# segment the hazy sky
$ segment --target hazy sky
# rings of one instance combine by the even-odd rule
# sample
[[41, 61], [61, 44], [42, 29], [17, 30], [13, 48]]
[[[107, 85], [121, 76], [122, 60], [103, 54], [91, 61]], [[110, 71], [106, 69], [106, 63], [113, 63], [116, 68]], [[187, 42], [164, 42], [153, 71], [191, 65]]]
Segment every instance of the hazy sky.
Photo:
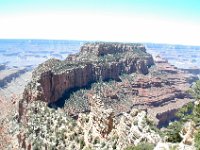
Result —
[[128, 42], [149, 42], [170, 43], [185, 44], [200, 45], [200, 0], [0, 0], [0, 38], [25, 39], [66, 39], [89, 40], [119, 41]]

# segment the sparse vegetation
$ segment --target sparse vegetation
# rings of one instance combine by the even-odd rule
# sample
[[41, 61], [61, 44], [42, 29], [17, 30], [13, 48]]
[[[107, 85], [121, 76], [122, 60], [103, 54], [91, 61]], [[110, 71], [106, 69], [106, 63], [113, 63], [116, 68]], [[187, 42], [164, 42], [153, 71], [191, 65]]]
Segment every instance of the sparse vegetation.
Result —
[[[118, 135], [116, 128], [120, 122], [111, 122], [116, 125], [111, 127], [113, 128], [109, 133], [107, 132], [108, 128], [109, 118], [106, 117], [113, 113], [103, 108], [99, 108], [95, 111], [88, 114], [84, 114], [80, 115], [78, 121], [75, 120], [67, 116], [63, 110], [55, 110], [50, 108], [46, 106], [44, 102], [37, 101], [33, 101], [28, 107], [28, 111], [26, 115], [27, 119], [27, 124], [23, 124], [23, 126], [21, 129], [26, 136], [26, 145], [31, 145], [33, 149], [55, 149], [64, 149], [67, 147], [73, 149], [87, 149], [89, 148], [94, 149], [98, 148], [107, 149], [117, 149], [122, 145], [118, 145], [119, 142], [124, 142], [128, 140], [120, 137], [125, 135]], [[157, 134], [148, 129], [143, 132], [141, 127], [137, 129], [138, 124], [131, 124], [135, 117], [135, 121], [140, 119], [133, 115], [133, 114], [137, 115], [140, 113], [142, 114], [138, 116], [140, 116], [142, 120], [140, 126], [146, 126], [147, 129], [146, 119], [147, 120], [145, 112], [137, 112], [139, 113], [134, 113], [127, 118], [126, 121], [130, 123], [127, 126], [122, 123], [120, 126], [126, 134], [130, 134], [128, 138], [135, 141], [135, 135], [130, 133], [129, 128], [132, 126], [136, 126], [133, 129], [138, 131], [136, 137], [140, 137], [148, 131], [150, 136], [158, 136]], [[104, 135], [110, 135], [105, 138]], [[128, 113], [124, 116], [129, 115]], [[138, 111], [137, 109], [133, 111]], [[142, 140], [147, 140], [146, 138]], [[131, 142], [128, 143], [131, 144]]]
[[196, 81], [196, 82], [189, 91], [197, 101], [198, 100], [200, 99], [200, 80]]
[[188, 103], [188, 104], [179, 109], [179, 110], [176, 114], [177, 117], [181, 119], [180, 120], [184, 122], [184, 121], [189, 119], [190, 117], [191, 119], [191, 115], [189, 114], [191, 114], [193, 109], [194, 109], [194, 104], [191, 102]]
[[193, 134], [194, 138], [195, 145], [197, 149], [200, 149], [200, 112], [200, 102], [199, 104], [200, 96], [200, 80], [198, 80], [192, 87], [190, 91], [189, 91], [193, 96], [196, 100], [195, 104], [193, 103], [189, 103], [181, 108], [177, 113], [177, 115], [180, 119], [181, 120], [172, 123], [168, 126], [165, 132], [168, 138], [167, 140], [170, 142], [176, 143], [177, 142], [181, 142], [182, 139], [180, 135], [180, 132], [183, 127], [184, 124], [189, 121], [191, 122], [192, 121], [196, 124], [195, 129], [196, 127], [196, 133], [194, 136]]
[[[76, 135], [76, 130], [75, 128], [77, 127], [73, 119], [69, 118], [65, 114], [62, 110], [55, 111], [54, 109], [49, 108], [42, 102], [34, 102], [29, 106], [30, 108], [27, 114], [28, 118], [28, 124], [24, 126], [27, 137], [28, 135], [27, 139], [29, 139], [29, 142], [33, 144], [34, 149], [41, 149], [42, 147], [46, 147], [45, 145], [47, 144], [47, 148], [59, 146], [61, 149], [65, 147], [66, 147], [67, 141], [65, 140], [69, 139], [69, 141], [73, 141], [76, 142], [74, 140], [77, 134]], [[71, 136], [66, 136], [68, 134]], [[37, 112], [35, 111], [37, 108]]]
[[154, 145], [149, 143], [141, 143], [136, 146], [130, 146], [124, 149], [127, 150], [153, 150], [154, 149]]
[[200, 148], [200, 128], [195, 135], [195, 146], [197, 150], [199, 150]]
[[13, 95], [11, 99], [11, 101], [9, 101], [6, 99], [0, 96], [0, 149], [14, 149], [17, 145], [17, 133], [19, 130], [19, 125], [17, 122], [17, 113], [18, 99], [19, 99], [17, 96]]
[[165, 131], [165, 135], [168, 137], [167, 140], [169, 142], [176, 143], [181, 142], [182, 139], [180, 135], [180, 130], [181, 132], [182, 126], [183, 124], [180, 122], [172, 122], [167, 128]]

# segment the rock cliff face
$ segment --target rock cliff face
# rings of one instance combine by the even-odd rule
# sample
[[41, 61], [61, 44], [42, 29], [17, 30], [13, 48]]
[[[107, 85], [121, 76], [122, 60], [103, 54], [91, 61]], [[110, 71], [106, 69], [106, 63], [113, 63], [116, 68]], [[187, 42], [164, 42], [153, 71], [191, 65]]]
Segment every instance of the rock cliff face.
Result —
[[49, 103], [54, 102], [61, 98], [65, 92], [75, 88], [80, 88], [86, 86], [91, 83], [98, 81], [100, 77], [104, 80], [114, 79], [115, 80], [119, 80], [119, 75], [124, 73], [128, 73], [138, 72], [144, 74], [148, 74], [148, 68], [154, 64], [153, 57], [146, 52], [145, 47], [139, 44], [135, 44], [105, 43], [87, 43], [80, 48], [80, 53], [74, 55], [70, 55], [66, 60], [62, 61], [54, 59], [51, 59], [40, 65], [33, 73], [32, 81], [28, 84], [24, 92], [24, 99], [29, 101], [36, 100], [41, 100]]

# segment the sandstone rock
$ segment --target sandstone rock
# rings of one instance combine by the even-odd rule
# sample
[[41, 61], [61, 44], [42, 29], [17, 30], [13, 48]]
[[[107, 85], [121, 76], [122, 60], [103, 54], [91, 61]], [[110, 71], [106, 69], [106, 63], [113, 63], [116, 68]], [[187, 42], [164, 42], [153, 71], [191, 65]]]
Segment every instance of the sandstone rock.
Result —
[[191, 122], [186, 122], [183, 127], [183, 128], [180, 133], [181, 137], [183, 138], [182, 143], [188, 145], [194, 145], [194, 136], [196, 131], [195, 124], [194, 122], [190, 121]]
[[[120, 150], [125, 148], [130, 145], [137, 145], [141, 142], [146, 142], [146, 141], [150, 143], [155, 144], [160, 141], [161, 141], [161, 137], [154, 131], [150, 129], [149, 125], [147, 123], [147, 119], [148, 119], [146, 111], [142, 111], [137, 109], [133, 109], [128, 113], [123, 113], [118, 119], [112, 114], [114, 114], [112, 109], [105, 109], [103, 105], [103, 103], [100, 97], [96, 96], [94, 96], [92, 101], [98, 105], [93, 105], [91, 111], [88, 115], [80, 113], [78, 119], [77, 123], [84, 132], [84, 138], [86, 145], [87, 146], [91, 146], [91, 147], [95, 146], [91, 143], [95, 142], [90, 140], [91, 139], [99, 139], [99, 142], [106, 142], [106, 145], [113, 145], [113, 143], [116, 139], [116, 145], [115, 149]], [[96, 144], [96, 149], [100, 148]], [[113, 147], [109, 148], [113, 150]], [[112, 139], [116, 138], [114, 141]]]
[[[147, 141], [147, 142], [155, 144], [161, 140], [160, 136], [154, 131], [150, 129], [149, 124], [148, 126], [146, 118], [147, 120], [146, 112], [144, 111], [140, 111], [132, 110], [135, 112], [131, 114], [126, 114], [126, 113], [122, 115], [120, 122], [117, 126], [116, 128], [119, 136], [119, 143], [125, 143], [128, 145], [130, 144], [137, 145], [142, 142]], [[135, 116], [132, 115], [135, 114]]]

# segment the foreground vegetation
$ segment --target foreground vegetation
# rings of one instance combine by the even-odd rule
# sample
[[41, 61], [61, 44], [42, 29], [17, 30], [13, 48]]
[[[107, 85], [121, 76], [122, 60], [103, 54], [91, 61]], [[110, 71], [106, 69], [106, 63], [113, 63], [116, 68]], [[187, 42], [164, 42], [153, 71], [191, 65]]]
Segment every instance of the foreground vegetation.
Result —
[[193, 96], [195, 98], [195, 102], [193, 103], [189, 103], [180, 109], [176, 115], [181, 119], [178, 121], [172, 122], [164, 131], [164, 135], [168, 136], [167, 141], [170, 142], [175, 143], [183, 141], [184, 139], [183, 135], [184, 135], [183, 130], [185, 126], [186, 129], [188, 124], [189, 125], [190, 124], [189, 128], [190, 128], [192, 134], [190, 138], [193, 138], [194, 141], [190, 141], [194, 143], [188, 143], [190, 144], [194, 144], [197, 150], [199, 150], [200, 148], [200, 80], [198, 80], [192, 87], [188, 92], [190, 92]]
[[[154, 125], [152, 121], [148, 119], [144, 112], [134, 110], [128, 114], [124, 114], [121, 121], [113, 117], [113, 129], [105, 138], [99, 133], [103, 133], [107, 129], [106, 125], [108, 116], [113, 113], [108, 110], [100, 109], [95, 111], [95, 113], [80, 114], [78, 121], [70, 117], [61, 109], [56, 110], [48, 107], [42, 102], [33, 102], [28, 106], [28, 110], [26, 116], [27, 122], [24, 124], [17, 122], [18, 115], [16, 109], [17, 102], [13, 100], [12, 103], [2, 103], [1, 110], [7, 112], [1, 115], [5, 115], [0, 117], [1, 124], [0, 129], [0, 149], [12, 149], [16, 148], [33, 149], [63, 149], [67, 148], [72, 149], [83, 149], [87, 150], [100, 148], [101, 149], [119, 149], [120, 145], [124, 150], [151, 150], [155, 148], [157, 143], [149, 139], [157, 139], [161, 142], [168, 143], [170, 148], [176, 150], [178, 147], [179, 143], [183, 143], [195, 146], [197, 150], [200, 150], [200, 81], [198, 81], [193, 86], [189, 92], [191, 93], [196, 100], [194, 103], [190, 103], [180, 109], [177, 113], [177, 116], [181, 119], [178, 121], [172, 122], [168, 127], [159, 131]], [[100, 123], [104, 122], [102, 130], [98, 124], [98, 119]], [[139, 139], [141, 139], [140, 143], [135, 142]], [[94, 85], [94, 89], [99, 87]], [[83, 95], [83, 91], [78, 94]], [[77, 95], [74, 95], [75, 100]]]

